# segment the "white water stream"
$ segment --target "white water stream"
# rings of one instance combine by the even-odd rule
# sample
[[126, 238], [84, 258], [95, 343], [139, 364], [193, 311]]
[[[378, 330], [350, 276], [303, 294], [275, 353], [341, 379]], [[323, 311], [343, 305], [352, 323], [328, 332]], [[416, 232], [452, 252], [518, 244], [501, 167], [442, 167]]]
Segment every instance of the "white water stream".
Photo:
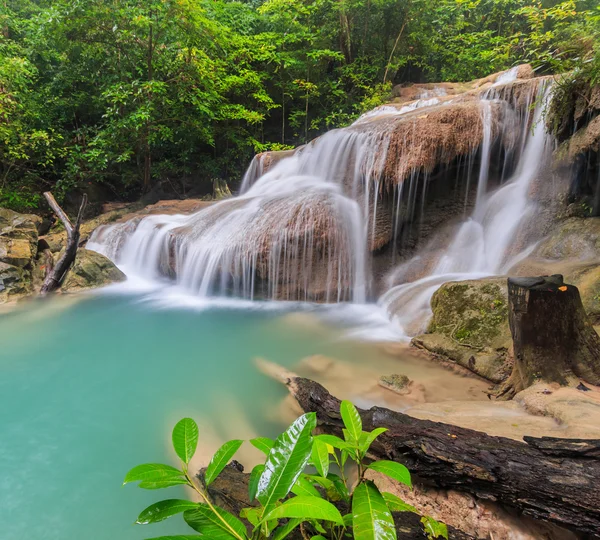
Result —
[[[178, 287], [201, 297], [230, 297], [253, 299], [257, 296], [269, 299], [363, 303], [367, 301], [371, 279], [369, 244], [377, 218], [377, 199], [380, 193], [381, 177], [389, 141], [389, 131], [378, 128], [381, 118], [406, 114], [418, 108], [436, 106], [437, 98], [419, 101], [400, 109], [379, 108], [365, 115], [349, 128], [331, 131], [277, 163], [265, 173], [261, 159], [254, 160], [245, 177], [242, 193], [237, 197], [219, 202], [192, 215], [155, 215], [97, 229], [87, 247], [105, 254], [123, 268], [128, 275], [151, 280], [174, 278]], [[436, 264], [418, 280], [393, 287], [380, 298], [378, 304], [391, 313], [406, 336], [421, 329], [428, 315], [431, 296], [442, 283], [502, 273], [519, 254], [511, 246], [520, 223], [534, 209], [528, 198], [529, 187], [542, 162], [548, 141], [542, 113], [543, 105], [537, 104], [531, 123], [528, 112], [522, 120], [524, 146], [515, 173], [511, 179], [496, 191], [489, 192], [488, 181], [493, 143], [491, 101], [484, 99], [481, 106], [484, 135], [479, 154], [480, 167], [475, 208], [471, 216], [462, 223], [445, 250], [437, 254]], [[403, 190], [402, 184], [397, 191], [398, 209]], [[417, 197], [411, 180], [409, 198]], [[396, 230], [398, 214], [392, 218]]]

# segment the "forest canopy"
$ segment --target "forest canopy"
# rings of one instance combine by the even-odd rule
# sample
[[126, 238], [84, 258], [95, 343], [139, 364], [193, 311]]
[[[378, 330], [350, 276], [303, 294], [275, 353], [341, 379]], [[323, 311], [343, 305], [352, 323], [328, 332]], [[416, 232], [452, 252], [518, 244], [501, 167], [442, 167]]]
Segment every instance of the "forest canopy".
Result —
[[0, 205], [19, 210], [37, 210], [41, 192], [52, 189], [60, 200], [94, 190], [105, 200], [131, 200], [153, 190], [166, 189], [175, 196], [212, 194], [213, 185], [225, 182], [235, 185], [253, 153], [299, 145], [329, 129], [341, 126], [390, 97], [392, 85], [406, 82], [465, 81], [529, 61], [538, 74], [571, 71], [600, 82], [600, 10], [596, 0], [251, 0], [5, 0], [1, 9], [0, 58]]

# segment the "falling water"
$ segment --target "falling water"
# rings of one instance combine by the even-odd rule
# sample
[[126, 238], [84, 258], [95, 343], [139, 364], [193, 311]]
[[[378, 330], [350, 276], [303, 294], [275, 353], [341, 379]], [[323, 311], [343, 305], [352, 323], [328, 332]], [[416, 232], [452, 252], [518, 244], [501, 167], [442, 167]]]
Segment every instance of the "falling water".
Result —
[[[440, 254], [437, 262], [424, 278], [393, 287], [381, 297], [380, 302], [395, 318], [408, 335], [421, 331], [430, 313], [430, 300], [436, 290], [445, 282], [479, 278], [485, 276], [501, 274], [510, 268], [522, 250], [512, 248], [519, 226], [536, 209], [528, 196], [529, 187], [539, 171], [551, 139], [545, 127], [543, 112], [549, 96], [549, 88], [540, 84], [538, 101], [524, 149], [513, 177], [495, 192], [486, 192], [490, 157], [489, 122], [488, 107], [484, 105], [484, 142], [482, 146], [481, 167], [475, 208], [471, 217], [462, 223], [447, 248]], [[525, 125], [530, 126], [529, 118], [524, 118]]]
[[[190, 216], [152, 216], [102, 228], [93, 235], [89, 247], [107, 255], [131, 273], [154, 279], [164, 276], [175, 277], [178, 284], [190, 291], [205, 296], [233, 296], [253, 299], [258, 290], [261, 298], [365, 302], [367, 295], [367, 245], [371, 227], [369, 217], [375, 218], [374, 199], [377, 195], [378, 172], [385, 157], [385, 141], [376, 132], [347, 129], [331, 131], [278, 163], [252, 183], [249, 179], [243, 193], [234, 199], [224, 200]], [[258, 172], [248, 172], [248, 178]]]
[[[156, 215], [98, 228], [87, 247], [103, 253], [120, 265], [129, 276], [141, 276], [150, 280], [174, 280], [178, 286], [195, 295], [334, 302], [349, 301], [361, 303], [368, 299], [373, 278], [371, 252], [391, 241], [396, 247], [401, 222], [418, 228], [425, 211], [429, 175], [418, 168], [407, 168], [404, 154], [388, 154], [406, 176], [391, 193], [391, 209], [382, 205], [384, 186], [389, 187], [383, 176], [392, 135], [401, 136], [410, 149], [413, 121], [424, 116], [414, 110], [429, 107], [439, 111], [438, 97], [417, 100], [402, 107], [379, 107], [347, 128], [330, 131], [306, 146], [276, 156], [267, 153], [256, 157], [247, 171], [240, 196], [217, 202], [192, 215]], [[527, 192], [542, 160], [547, 140], [540, 105], [530, 122], [528, 109], [519, 119], [523, 131], [513, 123], [516, 107], [501, 99], [498, 86], [484, 94], [481, 101], [482, 143], [458, 160], [457, 182], [466, 182], [465, 209], [475, 156], [480, 164], [475, 205], [472, 215], [462, 223], [447, 246], [432, 261], [421, 254], [400, 266], [394, 275], [401, 276], [400, 285], [394, 286], [380, 299], [380, 304], [394, 314], [407, 335], [415, 331], [428, 315], [430, 297], [443, 282], [501, 273], [514, 253], [510, 246], [518, 226], [531, 210]], [[498, 121], [504, 117], [504, 129], [527, 142], [513, 153], [521, 158], [513, 178], [495, 192], [489, 192], [488, 181], [493, 152], [501, 145], [506, 151], [505, 134], [498, 132]], [[419, 280], [402, 274], [404, 266], [422, 267]], [[376, 237], [381, 226], [391, 232], [385, 241], [379, 242]], [[527, 135], [530, 124], [535, 128]]]

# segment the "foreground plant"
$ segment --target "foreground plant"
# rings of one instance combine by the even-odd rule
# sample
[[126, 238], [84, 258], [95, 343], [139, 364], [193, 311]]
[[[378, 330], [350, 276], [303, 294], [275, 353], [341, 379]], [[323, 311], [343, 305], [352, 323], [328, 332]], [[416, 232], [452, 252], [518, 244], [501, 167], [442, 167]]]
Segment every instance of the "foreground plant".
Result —
[[[275, 440], [263, 437], [249, 441], [253, 446], [265, 453], [266, 461], [252, 469], [249, 481], [249, 502], [255, 504], [242, 510], [239, 518], [212, 503], [208, 489], [243, 444], [242, 440], [233, 440], [226, 443], [215, 453], [201, 478], [195, 479], [187, 469], [198, 444], [198, 427], [192, 419], [186, 418], [176, 424], [172, 437], [174, 449], [181, 461], [181, 469], [162, 464], [147, 464], [134, 467], [125, 477], [124, 484], [137, 481], [142, 489], [157, 489], [186, 484], [198, 494], [201, 502], [194, 502], [182, 499], [168, 499], [156, 503], [143, 510], [136, 520], [138, 524], [157, 523], [181, 512], [186, 523], [200, 535], [166, 536], [154, 540], [186, 540], [203, 537], [213, 540], [259, 540], [269, 538], [276, 540], [287, 538], [299, 526], [303, 537], [315, 540], [354, 538], [358, 540], [395, 540], [397, 536], [392, 512], [417, 511], [392, 493], [380, 492], [374, 482], [365, 477], [368, 470], [376, 471], [412, 488], [409, 470], [400, 463], [384, 460], [366, 463], [365, 458], [371, 445], [387, 429], [379, 428], [369, 432], [363, 431], [359, 413], [349, 401], [341, 403], [340, 412], [344, 423], [343, 438], [331, 435], [312, 435], [316, 425], [316, 413], [307, 413], [297, 419]], [[448, 537], [446, 526], [429, 517], [423, 517], [421, 521], [428, 538]], [[344, 516], [339, 509], [349, 509]]]

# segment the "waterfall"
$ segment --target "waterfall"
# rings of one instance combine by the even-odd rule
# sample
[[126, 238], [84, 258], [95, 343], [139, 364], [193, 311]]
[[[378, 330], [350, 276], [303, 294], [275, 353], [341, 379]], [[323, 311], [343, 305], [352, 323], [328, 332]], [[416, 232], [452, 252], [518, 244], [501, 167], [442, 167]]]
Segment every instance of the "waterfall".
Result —
[[[151, 215], [97, 228], [87, 246], [111, 258], [129, 275], [174, 284], [192, 294], [207, 297], [364, 303], [373, 297], [373, 282], [383, 274], [375, 264], [376, 250], [388, 250], [388, 266], [393, 263], [408, 228], [420, 234], [421, 221], [426, 213], [431, 174], [453, 164], [457, 191], [464, 184], [464, 209], [469, 208], [471, 176], [478, 182], [474, 209], [434, 258], [421, 251], [393, 272], [389, 290], [378, 301], [391, 313], [402, 313], [396, 319], [406, 334], [414, 333], [428, 316], [431, 296], [443, 282], [501, 273], [513, 254], [512, 238], [531, 208], [527, 192], [542, 160], [547, 140], [540, 104], [531, 119], [528, 107], [501, 99], [503, 88], [495, 86], [480, 96], [444, 98], [445, 89], [403, 105], [378, 107], [346, 128], [333, 130], [294, 151], [259, 154], [248, 167], [239, 196], [219, 201], [191, 215]], [[493, 159], [504, 150], [506, 156], [519, 157], [515, 174], [498, 189], [490, 191]], [[456, 121], [462, 131], [452, 131]]]
[[[551, 139], [546, 129], [543, 113], [549, 98], [549, 87], [541, 84], [530, 130], [513, 177], [496, 191], [487, 192], [488, 171], [490, 162], [489, 105], [484, 105], [483, 119], [485, 123], [478, 188], [475, 208], [471, 216], [462, 223], [446, 249], [440, 254], [437, 262], [427, 274], [420, 279], [393, 287], [381, 296], [379, 303], [391, 313], [408, 336], [422, 331], [430, 313], [430, 300], [436, 290], [445, 282], [479, 278], [485, 276], [503, 274], [522, 254], [523, 246], [513, 245], [520, 225], [535, 211], [535, 206], [530, 200], [528, 192], [531, 184], [540, 170]], [[525, 129], [530, 125], [528, 115], [524, 117]]]
[[190, 216], [152, 216], [98, 229], [91, 238], [89, 248], [103, 253], [123, 267], [128, 275], [139, 275], [149, 279], [175, 278], [178, 284], [191, 292], [204, 296], [232, 296], [253, 299], [257, 295], [263, 298], [337, 302], [344, 301], [365, 302], [369, 285], [367, 245], [374, 226], [378, 179], [385, 156], [385, 138], [375, 131], [343, 129], [331, 131], [282, 160], [260, 176], [261, 161], [247, 172], [243, 193], [238, 197], [221, 201]]

